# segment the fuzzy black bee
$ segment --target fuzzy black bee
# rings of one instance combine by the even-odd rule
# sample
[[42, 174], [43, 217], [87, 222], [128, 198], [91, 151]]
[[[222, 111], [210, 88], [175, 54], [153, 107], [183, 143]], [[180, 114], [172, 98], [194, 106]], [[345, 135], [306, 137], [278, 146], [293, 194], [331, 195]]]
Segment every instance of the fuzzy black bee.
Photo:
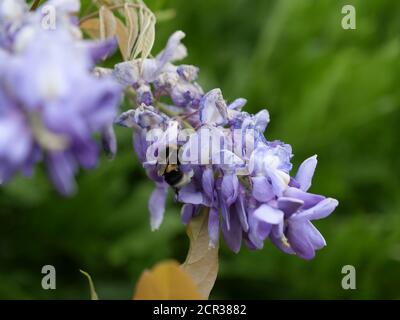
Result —
[[[166, 183], [167, 183], [172, 187], [177, 190], [182, 187], [186, 185], [190, 180], [193, 174], [189, 173], [181, 172], [180, 164], [179, 160], [177, 156], [179, 149], [176, 145], [167, 146], [165, 154], [166, 164], [161, 167], [158, 174], [163, 176]], [[175, 155], [171, 152], [175, 152], [176, 163], [170, 163], [172, 158]]]

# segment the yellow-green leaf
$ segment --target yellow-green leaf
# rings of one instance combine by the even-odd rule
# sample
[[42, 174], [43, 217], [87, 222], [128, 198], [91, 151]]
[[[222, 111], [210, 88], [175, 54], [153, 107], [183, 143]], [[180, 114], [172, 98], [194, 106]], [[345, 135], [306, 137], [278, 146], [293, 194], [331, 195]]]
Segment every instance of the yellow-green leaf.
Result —
[[132, 58], [135, 59], [140, 55], [142, 59], [145, 59], [150, 53], [154, 43], [155, 27], [156, 19], [153, 13], [143, 4], [139, 9], [139, 25], [140, 29], [137, 41], [136, 42], [135, 47], [132, 54]]
[[99, 300], [97, 293], [95, 289], [95, 287], [91, 277], [88, 273], [82, 270], [80, 270], [81, 273], [87, 277], [89, 284], [90, 290], [90, 294], [91, 300]]
[[202, 298], [196, 286], [190, 276], [180, 268], [179, 264], [175, 261], [166, 261], [158, 264], [151, 270], [145, 270], [142, 274], [136, 286], [136, 289], [133, 298], [135, 300], [197, 300]]
[[131, 58], [132, 52], [133, 49], [138, 37], [139, 33], [139, 19], [136, 8], [133, 7], [126, 3], [124, 9], [128, 33], [129, 35], [128, 40], [127, 49], [129, 53], [129, 57]]
[[142, 45], [141, 50], [141, 55], [142, 59], [143, 59], [147, 58], [150, 54], [155, 40], [155, 20], [154, 16], [150, 16], [149, 18], [150, 22], [146, 30], [143, 31]]
[[196, 284], [200, 292], [204, 298], [208, 299], [210, 293], [214, 285], [218, 272], [219, 265], [218, 256], [218, 244], [213, 248], [209, 246], [210, 241], [208, 233], [208, 208], [204, 208], [202, 212], [199, 216], [192, 218], [187, 230], [190, 241], [190, 248], [186, 260], [182, 265], [182, 269], [188, 273]]

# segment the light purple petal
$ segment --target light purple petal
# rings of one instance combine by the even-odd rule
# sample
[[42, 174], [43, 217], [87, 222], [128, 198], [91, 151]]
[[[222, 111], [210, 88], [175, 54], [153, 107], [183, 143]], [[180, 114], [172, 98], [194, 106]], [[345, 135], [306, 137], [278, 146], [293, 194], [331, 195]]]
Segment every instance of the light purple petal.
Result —
[[298, 220], [315, 220], [324, 218], [330, 215], [338, 205], [338, 201], [336, 199], [330, 198], [326, 198], [311, 208], [301, 212], [298, 214], [292, 216], [291, 219]]
[[188, 224], [195, 213], [197, 207], [191, 204], [185, 204], [182, 206], [181, 213], [181, 219], [183, 224], [186, 225]]
[[289, 222], [288, 230], [287, 235], [288, 240], [292, 248], [296, 253], [299, 256], [304, 259], [309, 260], [315, 257], [315, 251], [321, 248], [326, 245], [325, 240], [316, 228], [312, 225], [310, 221], [306, 220], [307, 221], [295, 222]]
[[88, 42], [85, 44], [88, 50], [90, 59], [95, 63], [97, 63], [111, 56], [115, 52], [118, 47], [118, 43], [116, 38], [112, 38], [102, 41], [94, 41]]
[[317, 156], [315, 155], [305, 160], [300, 166], [296, 175], [295, 179], [300, 185], [300, 187], [303, 191], [307, 191], [310, 187], [312, 182], [312, 178], [317, 165]]
[[[243, 240], [248, 249], [253, 250], [261, 249], [260, 248], [260, 247], [253, 243], [253, 242], [250, 238], [248, 234], [244, 233], [243, 236]], [[261, 241], [261, 247], [262, 249], [263, 244]]]
[[230, 209], [224, 200], [220, 201], [220, 208], [222, 217], [222, 221], [226, 224], [226, 227], [229, 231], [230, 229], [230, 220], [231, 222], [230, 213]]
[[69, 195], [73, 193], [75, 189], [75, 184], [74, 175], [77, 168], [76, 162], [70, 154], [58, 152], [59, 153], [50, 153], [47, 157], [47, 166], [49, 175], [55, 186], [58, 191], [63, 195]]
[[259, 219], [255, 217], [254, 212], [255, 214], [255, 211], [251, 209], [249, 210], [248, 211], [248, 218], [249, 230], [247, 234], [248, 235], [248, 239], [253, 246], [258, 249], [262, 249], [264, 244], [263, 240], [258, 232], [259, 223]]
[[166, 63], [171, 62], [185, 58], [187, 54], [186, 48], [181, 44], [181, 40], [185, 37], [185, 33], [181, 31], [175, 31], [170, 37], [164, 50], [158, 54], [156, 58], [159, 64], [159, 67], [162, 68]]
[[285, 173], [283, 171], [270, 169], [268, 167], [267, 171], [267, 174], [271, 181], [272, 188], [275, 195], [279, 197], [283, 195], [283, 193], [288, 187], [288, 185], [290, 177]]
[[281, 238], [274, 235], [274, 232], [272, 232], [270, 238], [272, 243], [279, 249], [284, 252], [288, 254], [295, 254], [295, 252], [291, 247], [284, 244]]
[[228, 207], [236, 201], [238, 195], [239, 187], [239, 182], [238, 177], [234, 174], [225, 174], [222, 178], [221, 188], [221, 192], [222, 196]]
[[229, 104], [228, 109], [240, 111], [247, 102], [247, 100], [243, 98], [239, 98], [233, 101], [233, 102]]
[[254, 116], [255, 124], [255, 129], [260, 132], [264, 132], [270, 120], [269, 112], [265, 109], [264, 109], [260, 111]]
[[91, 140], [81, 140], [76, 139], [72, 148], [72, 150], [76, 158], [80, 164], [80, 165], [86, 169], [91, 169], [95, 167], [97, 163], [98, 155], [99, 152], [97, 143], [95, 141]]
[[306, 228], [309, 229], [308, 233], [310, 242], [311, 242], [315, 249], [318, 250], [326, 246], [326, 242], [323, 236], [322, 235], [314, 225], [310, 222], [308, 222]]
[[146, 159], [147, 142], [145, 136], [145, 135], [138, 131], [134, 131], [133, 136], [133, 145], [134, 149], [139, 161], [142, 163], [144, 163]]
[[253, 196], [257, 201], [265, 203], [271, 200], [275, 195], [272, 188], [271, 184], [270, 184], [265, 176], [257, 176], [251, 178], [252, 182], [252, 194]]
[[113, 75], [116, 80], [122, 85], [127, 86], [131, 86], [137, 83], [141, 78], [139, 64], [133, 61], [129, 61], [127, 62], [123, 62], [115, 65], [114, 68]]
[[237, 200], [235, 204], [237, 213], [244, 232], [248, 232], [249, 228], [247, 217], [246, 209], [245, 204], [245, 190], [240, 186], [239, 192]]
[[284, 212], [286, 217], [290, 216], [298, 210], [304, 203], [305, 202], [301, 200], [296, 198], [286, 197], [280, 197], [277, 202], [278, 202], [278, 208]]
[[226, 222], [223, 219], [221, 227], [225, 242], [226, 242], [229, 247], [233, 252], [238, 253], [240, 250], [242, 239], [242, 230], [241, 225], [234, 207], [231, 208], [230, 217], [230, 227], [228, 230]]
[[288, 227], [287, 236], [288, 241], [291, 247], [296, 253], [300, 257], [307, 260], [314, 258], [315, 254], [315, 249], [309, 238], [309, 231], [308, 225], [309, 221], [306, 221], [298, 223], [290, 223]]
[[168, 186], [164, 184], [157, 184], [156, 188], [152, 193], [149, 200], [150, 220], [151, 227], [152, 231], [157, 230], [160, 226], [163, 220], [165, 210], [165, 206], [168, 190]]
[[204, 199], [202, 193], [196, 189], [193, 183], [191, 183], [179, 190], [178, 197], [179, 201], [185, 203], [196, 204], [194, 205], [204, 204]]
[[10, 162], [15, 163], [21, 163], [27, 158], [32, 147], [33, 141], [30, 130], [26, 126], [22, 120], [15, 117], [4, 117], [4, 119], [0, 119], [0, 158], [6, 157]]
[[283, 196], [292, 198], [296, 198], [301, 200], [304, 202], [303, 209], [307, 209], [312, 207], [314, 206], [321, 201], [325, 199], [325, 197], [320, 195], [305, 192], [300, 189], [292, 187], [290, 187], [285, 190]]
[[191, 65], [181, 65], [177, 67], [177, 72], [180, 77], [186, 81], [191, 82], [195, 81], [197, 79], [199, 71], [199, 68], [195, 66]]
[[270, 206], [266, 204], [262, 204], [255, 210], [254, 215], [259, 221], [263, 221], [270, 224], [276, 225], [282, 222], [284, 215], [282, 211], [278, 209], [273, 208]]
[[209, 245], [214, 248], [217, 245], [219, 236], [219, 213], [217, 208], [216, 208], [211, 207], [209, 212], [208, 223], [208, 230], [210, 241]]
[[270, 206], [266, 204], [263, 204], [254, 211], [253, 216], [253, 234], [255, 231], [255, 237], [260, 238], [258, 239], [264, 240], [268, 237], [272, 229], [272, 226], [282, 223], [284, 214], [283, 212]]
[[202, 187], [205, 194], [207, 196], [210, 203], [213, 203], [214, 199], [214, 187], [215, 189], [214, 182], [214, 172], [211, 167], [207, 167], [203, 172], [202, 177]]
[[222, 93], [220, 89], [214, 89], [204, 95], [200, 102], [200, 119], [203, 124], [216, 125], [222, 125], [227, 123], [228, 114], [227, 111], [227, 107], [226, 103], [223, 98]]

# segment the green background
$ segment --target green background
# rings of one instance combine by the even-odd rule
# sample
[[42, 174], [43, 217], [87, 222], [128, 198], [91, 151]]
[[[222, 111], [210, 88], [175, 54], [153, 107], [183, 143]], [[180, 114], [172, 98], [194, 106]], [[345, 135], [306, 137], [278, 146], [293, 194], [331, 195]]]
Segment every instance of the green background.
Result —
[[[210, 298], [319, 298], [363, 299], [368, 298], [400, 298], [400, 152], [399, 148], [400, 94], [400, 2], [393, 1], [281, 0], [277, 1], [211, 0], [148, 1], [152, 10], [175, 9], [176, 18], [157, 24], [155, 53], [163, 47], [169, 34], [178, 29], [185, 31], [189, 57], [183, 62], [201, 67], [200, 82], [206, 91], [219, 86], [229, 102], [238, 97], [248, 98], [247, 111], [254, 112], [265, 107], [271, 112], [271, 122], [266, 133], [268, 140], [281, 139], [293, 146], [295, 168], [307, 157], [317, 153], [319, 162], [311, 191], [337, 198], [341, 203], [332, 216], [316, 223], [329, 243], [312, 261], [304, 261], [295, 256], [285, 255], [268, 243], [262, 251], [250, 251], [243, 246], [239, 254], [231, 253], [223, 244], [220, 256], [220, 273]], [[88, 299], [89, 295], [87, 282], [78, 269], [91, 273], [101, 299], [129, 299], [140, 273], [161, 260], [173, 258], [183, 261], [189, 244], [179, 217], [179, 207], [170, 200], [162, 227], [156, 232], [150, 232], [147, 202], [153, 185], [146, 178], [132, 151], [130, 130], [117, 128], [119, 139], [119, 153], [112, 163], [103, 157], [96, 170], [80, 173], [78, 177], [79, 192], [70, 199], [64, 199], [54, 192], [45, 176], [43, 168], [39, 168], [31, 180], [18, 177], [8, 185], [0, 187], [0, 299]], [[341, 26], [341, 7], [346, 4], [354, 4], [357, 11], [357, 30], [343, 30]], [[57, 290], [41, 289], [41, 267], [48, 264], [55, 265], [57, 272]], [[356, 268], [357, 290], [343, 290], [341, 286], [343, 265], [352, 265]]]

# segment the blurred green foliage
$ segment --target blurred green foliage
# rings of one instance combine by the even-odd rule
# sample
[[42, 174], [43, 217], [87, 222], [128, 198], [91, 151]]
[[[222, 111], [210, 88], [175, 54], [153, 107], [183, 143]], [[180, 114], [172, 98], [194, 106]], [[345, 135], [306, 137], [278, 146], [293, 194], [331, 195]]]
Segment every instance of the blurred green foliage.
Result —
[[[311, 262], [281, 253], [270, 244], [266, 244], [264, 250], [254, 252], [243, 248], [237, 256], [222, 246], [220, 273], [211, 298], [339, 298], [343, 299], [386, 298], [400, 298], [400, 152], [399, 148], [400, 94], [400, 2], [388, 0], [339, 1], [335, 0], [217, 0], [183, 0], [171, 1], [153, 0], [146, 3], [154, 10], [175, 9], [176, 17], [157, 26], [156, 51], [163, 47], [169, 34], [178, 28], [185, 31], [189, 56], [184, 62], [201, 67], [200, 82], [206, 90], [219, 86], [228, 100], [240, 97], [248, 98], [247, 111], [254, 112], [265, 106], [270, 111], [272, 120], [266, 134], [269, 140], [280, 139], [293, 145], [295, 167], [308, 156], [318, 153], [319, 163], [311, 191], [340, 199], [340, 205], [332, 216], [317, 223], [329, 244]], [[95, 171], [81, 173], [78, 178], [79, 192], [71, 199], [63, 199], [53, 191], [42, 170], [38, 170], [30, 181], [19, 177], [10, 184], [0, 189], [0, 298], [77, 299], [90, 297], [87, 282], [79, 272], [81, 268], [92, 275], [100, 298], [129, 299], [141, 271], [166, 257], [183, 261], [188, 245], [184, 228], [179, 221], [179, 207], [170, 201], [163, 225], [159, 231], [152, 233], [149, 227], [147, 204], [152, 185], [146, 178], [132, 151], [130, 131], [118, 128], [119, 154], [113, 162], [103, 159]], [[57, 268], [57, 290], [41, 290], [41, 267], [48, 263]], [[357, 30], [341, 29], [341, 7], [346, 4], [354, 4], [357, 11]], [[355, 265], [357, 272], [357, 289], [345, 291], [341, 287], [342, 265]]]

